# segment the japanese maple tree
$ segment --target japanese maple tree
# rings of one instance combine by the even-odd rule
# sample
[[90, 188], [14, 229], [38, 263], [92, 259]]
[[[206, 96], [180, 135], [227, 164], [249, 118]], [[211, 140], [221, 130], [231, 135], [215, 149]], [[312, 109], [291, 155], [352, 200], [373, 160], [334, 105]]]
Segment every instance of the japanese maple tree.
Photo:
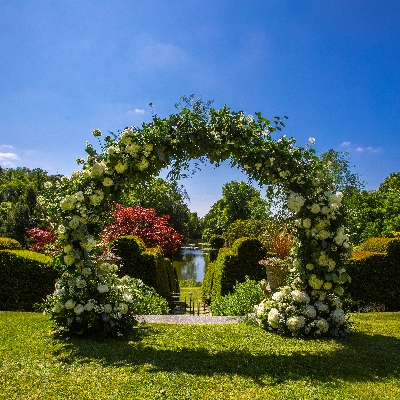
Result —
[[151, 208], [146, 208], [138, 206], [132, 207], [127, 207], [117, 204], [113, 214], [115, 219], [113, 223], [105, 227], [101, 236], [103, 244], [107, 245], [119, 237], [127, 235], [134, 235], [140, 237], [144, 242], [147, 247], [160, 246], [163, 250], [165, 255], [170, 255], [174, 252], [180, 249], [183, 243], [183, 235], [177, 232], [168, 224], [169, 216], [165, 215], [157, 216], [156, 211]]

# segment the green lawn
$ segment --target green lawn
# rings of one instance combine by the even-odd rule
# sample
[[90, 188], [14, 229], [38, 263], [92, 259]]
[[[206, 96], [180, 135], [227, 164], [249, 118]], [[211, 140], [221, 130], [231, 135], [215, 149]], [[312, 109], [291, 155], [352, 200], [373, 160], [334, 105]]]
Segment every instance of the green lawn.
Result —
[[354, 315], [352, 320], [359, 322], [357, 332], [346, 339], [325, 339], [309, 340], [280, 337], [249, 325], [149, 325], [137, 328], [126, 338], [109, 340], [72, 338], [67, 341], [53, 336], [48, 318], [35, 313], [0, 312], [0, 399], [235, 399], [400, 399], [400, 313], [375, 313]]

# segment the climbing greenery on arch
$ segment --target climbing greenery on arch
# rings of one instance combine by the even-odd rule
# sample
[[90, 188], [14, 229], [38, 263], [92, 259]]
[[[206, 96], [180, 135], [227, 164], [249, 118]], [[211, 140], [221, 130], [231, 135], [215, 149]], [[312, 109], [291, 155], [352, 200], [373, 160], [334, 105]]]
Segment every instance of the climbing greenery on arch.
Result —
[[[296, 335], [340, 334], [348, 329], [340, 299], [344, 292], [343, 286], [349, 279], [343, 267], [343, 262], [351, 249], [342, 222], [341, 204], [342, 194], [337, 192], [324, 172], [324, 166], [316, 155], [311, 143], [304, 148], [296, 146], [296, 139], [283, 137], [274, 141], [271, 135], [285, 125], [277, 116], [272, 122], [256, 112], [256, 117], [233, 111], [229, 108], [213, 109], [208, 104], [190, 99], [176, 113], [165, 119], [154, 116], [150, 123], [143, 123], [141, 127], [126, 128], [117, 135], [110, 134], [101, 141], [101, 152], [97, 152], [88, 142], [86, 149], [88, 156], [86, 160], [78, 159], [83, 168], [73, 173], [67, 185], [69, 191], [59, 203], [62, 221], [58, 227], [59, 240], [64, 250], [63, 259], [70, 272], [71, 287], [66, 288], [74, 293], [80, 290], [78, 282], [85, 280], [86, 284], [96, 281], [88, 272], [96, 269], [91, 258], [98, 235], [102, 228], [102, 215], [109, 210], [109, 205], [124, 188], [128, 182], [139, 183], [158, 175], [163, 168], [170, 168], [171, 178], [177, 178], [188, 171], [191, 159], [208, 160], [216, 165], [228, 159], [233, 167], [238, 166], [253, 180], [263, 185], [274, 185], [287, 201], [287, 205], [295, 217], [296, 231], [296, 245], [292, 255], [293, 265], [289, 284], [256, 307], [256, 315], [267, 328]], [[74, 318], [83, 321], [87, 312], [87, 299], [74, 300], [75, 304], [62, 304], [54, 294], [49, 302], [53, 320], [69, 320], [63, 326], [65, 330]], [[122, 295], [105, 311], [100, 299], [93, 303], [103, 319], [118, 321], [127, 314]], [[99, 291], [107, 289], [112, 293], [111, 282], [98, 283]], [[94, 130], [93, 135], [99, 138], [103, 134], [98, 130]]]

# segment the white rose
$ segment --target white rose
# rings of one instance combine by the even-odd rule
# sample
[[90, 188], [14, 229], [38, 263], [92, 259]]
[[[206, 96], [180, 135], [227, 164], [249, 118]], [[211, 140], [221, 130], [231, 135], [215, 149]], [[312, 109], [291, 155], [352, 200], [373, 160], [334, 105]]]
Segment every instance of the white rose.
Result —
[[53, 306], [52, 310], [53, 312], [58, 313], [64, 308], [64, 305], [60, 304], [61, 303], [57, 303]]
[[97, 290], [100, 292], [98, 293], [104, 293], [109, 291], [108, 285], [106, 284], [100, 284], [97, 286]]
[[316, 214], [320, 212], [320, 208], [319, 204], [313, 204], [310, 209], [310, 211], [314, 214]]
[[119, 304], [118, 308], [121, 314], [126, 314], [128, 311], [128, 305], [125, 303], [119, 303]]
[[89, 302], [85, 304], [84, 309], [89, 312], [93, 309], [93, 304], [90, 302]]
[[112, 308], [111, 304], [106, 304], [104, 307], [104, 312], [106, 313], [110, 313], [112, 312]]
[[74, 312], [78, 315], [79, 315], [84, 311], [84, 307], [83, 305], [79, 303], [79, 305], [78, 303], [74, 309]]
[[68, 309], [72, 309], [74, 308], [76, 303], [73, 299], [69, 299], [65, 304], [65, 308]]

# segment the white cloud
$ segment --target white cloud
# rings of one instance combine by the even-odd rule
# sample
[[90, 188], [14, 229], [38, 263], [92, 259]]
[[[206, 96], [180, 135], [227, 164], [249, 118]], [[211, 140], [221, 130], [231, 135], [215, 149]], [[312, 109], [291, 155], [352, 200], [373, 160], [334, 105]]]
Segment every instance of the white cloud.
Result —
[[[9, 168], [15, 168], [16, 166], [13, 161], [19, 160], [20, 159], [17, 154], [10, 152], [0, 152], [0, 164], [2, 167]], [[0, 148], [3, 149], [4, 147], [8, 148], [12, 148], [12, 146], [1, 145]]]
[[134, 116], [143, 115], [145, 114], [145, 110], [143, 109], [137, 109], [137, 108], [133, 110], [129, 110], [125, 115], [128, 116]]
[[350, 152], [355, 151], [359, 153], [379, 153], [383, 150], [382, 149], [381, 147], [374, 147], [370, 146], [364, 147], [345, 141], [347, 142], [342, 142], [339, 147], [343, 148], [345, 151]]

